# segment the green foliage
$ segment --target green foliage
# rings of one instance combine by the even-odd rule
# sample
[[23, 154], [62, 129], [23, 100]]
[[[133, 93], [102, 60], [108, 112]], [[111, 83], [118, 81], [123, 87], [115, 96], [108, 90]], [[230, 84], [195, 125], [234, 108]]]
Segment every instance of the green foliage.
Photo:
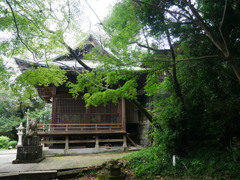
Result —
[[23, 73], [16, 78], [14, 83], [12, 84], [11, 85], [11, 89], [15, 96], [21, 97], [22, 101], [26, 101], [27, 99], [31, 98], [32, 94], [33, 94], [37, 93], [34, 87], [41, 86], [47, 86], [50, 84], [54, 84], [52, 85], [58, 86], [64, 83], [67, 79], [65, 70], [63, 70], [56, 66], [49, 66], [48, 68], [40, 67], [36, 68], [32, 67], [23, 72]]
[[186, 179], [190, 178], [197, 179], [238, 179], [240, 178], [239, 174], [240, 166], [239, 162], [233, 161], [231, 154], [225, 151], [218, 150], [218, 149], [209, 147], [205, 148], [203, 147], [198, 149], [191, 152], [187, 155], [176, 159], [177, 165], [174, 167], [172, 164], [172, 156], [169, 154], [167, 155], [161, 151], [158, 147], [152, 147], [132, 154], [127, 157], [126, 167], [132, 169], [137, 179], [138, 178], [149, 179], [153, 179], [158, 176], [165, 178], [169, 178]]
[[16, 141], [10, 141], [7, 146], [7, 147], [12, 146], [14, 149], [15, 147], [16, 146], [18, 142]]
[[52, 105], [50, 104], [46, 104], [45, 102], [41, 101], [42, 102], [38, 104], [37, 107], [34, 107], [34, 110], [30, 111], [29, 114], [29, 118], [36, 118], [38, 119], [38, 123], [41, 124], [49, 124], [51, 123], [51, 119]]
[[6, 68], [4, 64], [3, 58], [0, 57], [0, 85], [6, 87], [8, 87], [9, 83], [9, 81], [8, 81], [10, 77], [10, 69]]
[[133, 169], [134, 173], [136, 177], [143, 177], [148, 178], [153, 177], [159, 174], [160, 171], [166, 166], [166, 162], [167, 162], [162, 156], [162, 154], [158, 154], [156, 151], [156, 148], [148, 148], [132, 154], [127, 157], [127, 162], [126, 166], [129, 168]]
[[[221, 178], [240, 179], [238, 174], [239, 168], [239, 159], [238, 146], [240, 134], [238, 130], [240, 126], [240, 116], [239, 85], [230, 62], [222, 57], [224, 55], [216, 44], [216, 42], [228, 48], [233, 59], [239, 65], [240, 59], [239, 42], [238, 38], [240, 33], [239, 29], [240, 15], [238, 10], [239, 2], [229, 0], [224, 14], [225, 2], [196, 0], [195, 9], [202, 17], [215, 39], [210, 39], [205, 30], [197, 21], [192, 21], [192, 17], [196, 18], [194, 14], [190, 12], [189, 5], [183, 1], [155, 0], [137, 2], [128, 0], [123, 0], [115, 6], [111, 17], [106, 20], [107, 30], [111, 38], [110, 48], [121, 60], [122, 64], [140, 65], [149, 68], [145, 90], [147, 95], [152, 97], [151, 108], [153, 116], [153, 125], [157, 127], [150, 135], [153, 140], [153, 147], [133, 155], [128, 162], [129, 167], [133, 168], [138, 178], [151, 177], [155, 175], [186, 178], [188, 177], [202, 179]], [[176, 72], [182, 99], [177, 95], [171, 60], [170, 54], [161, 54], [157, 49], [163, 49], [162, 42], [165, 37], [166, 28], [170, 34], [176, 58]], [[179, 163], [175, 168], [171, 166], [171, 157], [174, 153], [180, 156]], [[217, 54], [219, 58], [201, 59], [194, 61], [188, 61], [187, 58], [207, 56]], [[133, 22], [142, 24], [140, 26], [129, 26], [128, 21], [134, 14]], [[160, 76], [166, 73], [168, 77], [163, 82], [159, 82]], [[136, 46], [151, 47], [146, 51]], [[235, 137], [235, 148], [231, 147], [231, 143]], [[233, 21], [237, 23], [232, 24], [231, 17], [237, 17]], [[219, 26], [223, 18], [223, 14], [225, 15], [223, 24]], [[179, 62], [178, 59], [186, 59]], [[230, 151], [225, 152], [226, 148]]]
[[[121, 70], [109, 72], [99, 69], [100, 70], [83, 73], [78, 75], [77, 79], [77, 83], [67, 82], [67, 86], [70, 87], [69, 92], [76, 98], [84, 93], [83, 98], [85, 101], [87, 106], [91, 105], [96, 106], [102, 104], [106, 105], [110, 100], [114, 103], [118, 103], [119, 99], [125, 98], [126, 99], [136, 99], [137, 93], [136, 89], [137, 85], [136, 79], [138, 78], [137, 74], [133, 71], [129, 70]], [[114, 88], [117, 84], [118, 88]], [[119, 83], [120, 79], [123, 82]]]
[[58, 66], [51, 66], [48, 68], [39, 67], [35, 69], [34, 67], [30, 68], [25, 71], [18, 77], [17, 81], [20, 81], [21, 85], [25, 85], [29, 84], [36, 87], [37, 86], [47, 86], [50, 84], [54, 84], [52, 85], [58, 86], [66, 81], [67, 77], [65, 76], [66, 72], [65, 70], [61, 70]]
[[[219, 23], [222, 19], [225, 2], [219, 2], [215, 1], [207, 2], [199, 0], [195, 2], [200, 6], [194, 6], [201, 16], [211, 32], [216, 39], [214, 41], [207, 36], [204, 28], [193, 20], [188, 16], [193, 16], [197, 18], [195, 13], [189, 14], [189, 4], [179, 1], [172, 1], [166, 0], [162, 1], [154, 0], [138, 2], [128, 0], [124, 0], [117, 4], [113, 10], [112, 15], [106, 19], [106, 29], [111, 37], [110, 49], [120, 57], [124, 66], [125, 61], [132, 65], [139, 61], [142, 61], [142, 66], [149, 67], [145, 89], [148, 96], [153, 96], [153, 100], [151, 104], [153, 116], [153, 124], [157, 127], [161, 126], [161, 132], [153, 133], [154, 140], [164, 152], [181, 154], [185, 154], [196, 146], [209, 145], [215, 145], [220, 148], [229, 147], [230, 142], [233, 137], [240, 137], [238, 129], [240, 116], [239, 112], [240, 104], [238, 95], [239, 89], [239, 83], [235, 82], [234, 72], [229, 62], [222, 58], [201, 59], [198, 61], [179, 61], [176, 66], [177, 79], [181, 90], [176, 91], [176, 80], [173, 74], [173, 70], [170, 59], [170, 54], [160, 54], [158, 50], [162, 48], [161, 44], [162, 38], [165, 38], [166, 28], [170, 34], [174, 48], [176, 59], [186, 59], [186, 58], [206, 56], [214, 54], [221, 54], [220, 49], [216, 47], [216, 42], [224, 42], [223, 36], [229, 41], [225, 45], [229, 48], [231, 55], [235, 61], [239, 63], [239, 55], [237, 33], [239, 36], [239, 23], [233, 27], [230, 19], [234, 14], [236, 17], [236, 21], [240, 18], [239, 13], [236, 8], [240, 4], [234, 1], [230, 1], [227, 6], [224, 23], [219, 31]], [[164, 82], [160, 83], [159, 78], [165, 72], [168, 76]], [[136, 24], [140, 22], [141, 26], [134, 26], [128, 23], [131, 17]], [[152, 47], [145, 51], [133, 45], [134, 41], [139, 47]], [[177, 93], [182, 93], [182, 99]], [[115, 49], [114, 45], [119, 45]], [[139, 56], [135, 55], [139, 52]]]
[[13, 97], [10, 90], [0, 89], [0, 128], [0, 135], [4, 135], [1, 133], [6, 133], [12, 131], [14, 127], [16, 127], [21, 122], [21, 118], [19, 116], [18, 108], [17, 103], [18, 105], [17, 99]]
[[6, 136], [0, 136], [0, 149], [6, 149], [10, 146], [14, 147], [13, 148], [17, 145], [17, 141], [10, 141], [10, 138]]
[[16, 134], [17, 132], [15, 128], [19, 126], [20, 122], [25, 122], [26, 120], [26, 113], [28, 109], [30, 113], [29, 116], [30, 117], [38, 118], [39, 122], [39, 123], [43, 123], [45, 121], [46, 123], [50, 121], [50, 117], [51, 107], [50, 105], [46, 105], [46, 103], [38, 97], [36, 90], [32, 89], [33, 93], [29, 94], [29, 96], [23, 100], [22, 95], [23, 97], [24, 93], [20, 91], [17, 92], [21, 95], [18, 96], [9, 89], [1, 88], [0, 91], [0, 135], [8, 136], [12, 139], [17, 139], [17, 135]]
[[20, 55], [26, 57], [32, 56], [34, 60], [39, 59], [45, 59], [51, 54], [58, 54], [61, 52], [66, 52], [65, 46], [62, 44], [63, 36], [62, 38], [64, 32], [72, 31], [73, 33], [77, 29], [79, 35], [80, 24], [78, 20], [81, 16], [81, 6], [79, 6], [79, 2], [77, 0], [63, 1], [58, 1], [54, 0], [50, 2], [48, 1], [33, 0], [31, 1], [27, 0], [22, 2], [1, 1], [1, 9], [0, 13], [1, 17], [0, 31], [6, 34], [0, 44], [0, 50], [1, 54], [7, 57], [11, 57], [13, 55]]
[[105, 19], [104, 24], [105, 29], [109, 34], [111, 37], [112, 44], [115, 44], [112, 47], [113, 52], [114, 52], [120, 49], [125, 49], [128, 47], [125, 45], [131, 44], [131, 43], [136, 41], [137, 40], [136, 36], [139, 32], [139, 31], [142, 26], [139, 22], [136, 16], [136, 13], [133, 6], [131, 5], [131, 1], [124, 1], [127, 3], [117, 3], [114, 7], [114, 8], [110, 18]]
[[7, 149], [8, 147], [8, 145], [10, 138], [6, 136], [0, 136], [0, 149]]

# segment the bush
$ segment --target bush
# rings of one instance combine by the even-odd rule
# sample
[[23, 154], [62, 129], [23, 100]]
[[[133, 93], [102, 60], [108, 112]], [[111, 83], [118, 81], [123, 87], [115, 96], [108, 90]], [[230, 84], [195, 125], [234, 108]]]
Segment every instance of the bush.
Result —
[[6, 136], [0, 136], [0, 149], [7, 149], [8, 147], [8, 145], [10, 138], [9, 138]]
[[168, 158], [165, 154], [161, 153], [158, 148], [154, 147], [149, 147], [151, 148], [144, 149], [140, 151], [129, 155], [127, 158], [126, 166], [131, 169], [132, 169], [134, 173], [137, 178], [143, 177], [147, 179], [149, 179], [153, 178], [158, 175], [162, 174], [171, 164], [172, 160]]
[[14, 147], [13, 148], [17, 145], [17, 141], [10, 141], [7, 146], [9, 147], [10, 146]]
[[212, 147], [200, 147], [197, 149], [180, 158], [177, 158], [177, 165], [174, 167], [172, 164], [172, 156], [169, 154], [163, 153], [160, 148], [156, 147], [150, 147], [150, 148], [142, 150], [138, 152], [130, 154], [127, 158], [126, 167], [132, 169], [136, 178], [153, 179], [157, 176], [163, 177], [167, 179], [169, 178], [178, 179], [240, 179], [240, 161], [236, 162], [233, 157], [233, 155], [229, 152]]

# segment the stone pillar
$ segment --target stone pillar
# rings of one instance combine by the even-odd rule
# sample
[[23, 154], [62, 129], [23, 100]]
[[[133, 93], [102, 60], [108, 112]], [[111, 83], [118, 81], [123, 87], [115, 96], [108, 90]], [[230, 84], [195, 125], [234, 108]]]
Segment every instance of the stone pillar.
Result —
[[28, 134], [29, 120], [29, 108], [27, 111], [27, 115], [26, 128], [26, 136]]
[[24, 127], [22, 126], [22, 122], [21, 122], [19, 127], [15, 129], [19, 130], [18, 131], [17, 133], [18, 137], [18, 143], [16, 147], [21, 147], [23, 145], [22, 141], [23, 133], [24, 135], [23, 131]]
[[68, 134], [65, 138], [65, 150], [69, 150], [69, 137]]
[[98, 149], [99, 149], [99, 136], [97, 134], [95, 137], [96, 142], [95, 143], [95, 148]]

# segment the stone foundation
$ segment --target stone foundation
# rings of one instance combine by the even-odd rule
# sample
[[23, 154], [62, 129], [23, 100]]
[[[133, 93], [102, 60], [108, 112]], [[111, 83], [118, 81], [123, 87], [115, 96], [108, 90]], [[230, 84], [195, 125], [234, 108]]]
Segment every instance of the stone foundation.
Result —
[[23, 146], [17, 147], [17, 152], [16, 161], [15, 159], [12, 163], [14, 164], [25, 163], [37, 163], [44, 159], [42, 156], [42, 147], [43, 146], [39, 145], [39, 137], [37, 136], [26, 136], [24, 137]]
[[17, 150], [17, 155], [16, 160], [13, 161], [13, 164], [24, 163], [36, 163], [40, 162], [43, 158], [42, 157], [42, 146], [26, 146], [24, 147], [18, 147]]

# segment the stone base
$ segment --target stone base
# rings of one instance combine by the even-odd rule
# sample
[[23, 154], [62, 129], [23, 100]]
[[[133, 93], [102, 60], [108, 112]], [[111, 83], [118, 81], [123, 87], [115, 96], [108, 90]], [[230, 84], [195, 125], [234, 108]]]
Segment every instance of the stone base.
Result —
[[21, 147], [18, 147], [17, 149], [17, 153], [16, 160], [13, 161], [13, 164], [22, 163], [37, 163], [41, 161], [42, 159], [43, 161], [42, 152], [42, 146], [25, 146]]
[[44, 158], [45, 160], [45, 157], [41, 157], [41, 158], [34, 160], [19, 160], [17, 159], [12, 161], [12, 164], [22, 164], [27, 163], [25, 164], [30, 163], [38, 163], [42, 161]]

